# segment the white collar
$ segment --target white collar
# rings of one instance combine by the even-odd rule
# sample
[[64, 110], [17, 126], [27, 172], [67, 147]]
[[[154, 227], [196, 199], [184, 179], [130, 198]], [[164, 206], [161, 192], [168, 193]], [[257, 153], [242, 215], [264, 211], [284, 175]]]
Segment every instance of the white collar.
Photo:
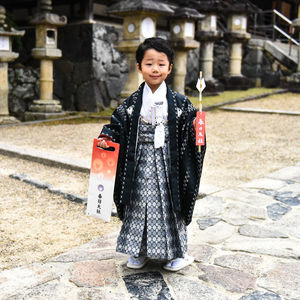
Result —
[[145, 81], [145, 84], [143, 92], [143, 99], [148, 98], [148, 97], [153, 99], [154, 101], [158, 100], [163, 101], [166, 99], [167, 89], [165, 81], [164, 80], [161, 84], [153, 94], [151, 89]]

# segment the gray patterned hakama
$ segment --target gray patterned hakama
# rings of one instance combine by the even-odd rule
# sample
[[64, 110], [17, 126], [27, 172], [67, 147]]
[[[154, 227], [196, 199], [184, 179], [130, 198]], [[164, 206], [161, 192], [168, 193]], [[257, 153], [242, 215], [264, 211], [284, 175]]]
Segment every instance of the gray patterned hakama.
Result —
[[141, 123], [139, 127], [137, 151], [136, 153], [135, 188], [132, 197], [132, 202], [130, 206], [126, 207], [124, 219], [117, 243], [117, 251], [131, 255], [139, 256], [143, 255], [152, 258], [170, 260], [177, 257], [183, 257], [187, 249], [187, 238], [186, 227], [181, 219], [172, 209], [168, 184], [168, 133], [167, 126], [165, 126], [165, 147], [154, 149], [154, 126]]

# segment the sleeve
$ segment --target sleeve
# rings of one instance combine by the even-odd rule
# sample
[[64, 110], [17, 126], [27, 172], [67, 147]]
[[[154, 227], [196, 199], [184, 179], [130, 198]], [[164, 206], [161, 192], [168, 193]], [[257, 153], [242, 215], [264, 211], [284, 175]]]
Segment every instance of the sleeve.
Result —
[[122, 221], [124, 214], [124, 207], [120, 200], [120, 187], [121, 187], [124, 174], [124, 159], [123, 152], [124, 154], [125, 145], [127, 137], [127, 132], [128, 116], [126, 110], [126, 105], [125, 101], [112, 113], [111, 120], [110, 124], [104, 125], [100, 134], [99, 137], [103, 136], [108, 137], [113, 141], [120, 144], [119, 156], [118, 161], [117, 172], [115, 181], [114, 194], [114, 200], [117, 210], [118, 216]]
[[125, 103], [124, 105], [120, 105], [113, 113], [111, 117], [110, 124], [108, 124], [104, 125], [100, 134], [99, 137], [103, 136], [108, 137], [113, 141], [117, 143], [120, 143], [120, 138], [121, 134], [124, 129], [126, 118], [126, 112]]
[[180, 188], [181, 210], [181, 215], [186, 225], [190, 224], [192, 217], [196, 199], [197, 199], [204, 158], [206, 150], [206, 143], [201, 148], [201, 152], [199, 152], [196, 142], [194, 129], [192, 123], [196, 115], [197, 110], [186, 97], [182, 110], [181, 127], [182, 128], [181, 132], [180, 151], [179, 155], [180, 159]]

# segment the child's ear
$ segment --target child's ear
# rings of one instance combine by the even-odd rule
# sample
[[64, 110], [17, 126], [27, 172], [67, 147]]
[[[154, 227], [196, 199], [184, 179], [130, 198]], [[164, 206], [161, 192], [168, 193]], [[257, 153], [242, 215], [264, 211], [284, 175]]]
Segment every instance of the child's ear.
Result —
[[136, 64], [138, 72], [140, 72], [141, 74], [142, 71], [140, 67], [140, 64], [138, 63]]
[[170, 74], [172, 70], [173, 66], [173, 64], [170, 64], [169, 67], [169, 72], [168, 70], [169, 73], [167, 74]]

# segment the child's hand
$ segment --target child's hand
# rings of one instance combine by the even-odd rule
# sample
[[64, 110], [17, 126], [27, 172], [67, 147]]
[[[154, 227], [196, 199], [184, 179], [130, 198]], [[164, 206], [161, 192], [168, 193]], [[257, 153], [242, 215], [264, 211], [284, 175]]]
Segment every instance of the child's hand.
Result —
[[194, 134], [196, 131], [196, 118], [195, 118], [192, 123], [193, 128], [194, 130]]
[[108, 139], [109, 140], [111, 139], [104, 137], [100, 137], [98, 140], [97, 146], [103, 148], [107, 148], [109, 147], [107, 143]]

